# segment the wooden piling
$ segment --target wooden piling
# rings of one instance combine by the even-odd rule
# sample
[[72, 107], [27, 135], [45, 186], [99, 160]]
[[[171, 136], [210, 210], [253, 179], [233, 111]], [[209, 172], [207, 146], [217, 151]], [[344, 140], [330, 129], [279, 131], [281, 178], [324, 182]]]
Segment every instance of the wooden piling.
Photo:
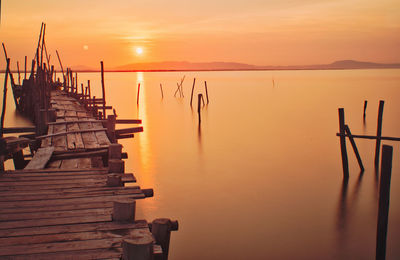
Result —
[[205, 90], [206, 94], [207, 104], [209, 103], [208, 90], [207, 86], [207, 82], [205, 80]]
[[376, 141], [375, 158], [375, 169], [378, 169], [379, 165], [380, 148], [381, 140], [380, 138], [382, 134], [382, 122], [383, 116], [384, 102], [382, 99], [379, 103], [378, 117], [377, 126], [377, 137]]
[[140, 89], [140, 83], [138, 83], [138, 87], [137, 96], [137, 107], [139, 105], [139, 101]]
[[24, 77], [25, 81], [27, 79], [26, 75], [27, 77], [27, 56], [25, 56], [24, 72]]
[[122, 175], [120, 174], [108, 174], [107, 177], [107, 186], [110, 187], [119, 187], [123, 186], [122, 177]]
[[136, 201], [132, 199], [126, 199], [122, 200], [122, 199], [113, 203], [113, 210], [112, 217], [113, 221], [121, 222], [131, 222], [135, 221], [135, 213]]
[[365, 100], [364, 102], [363, 115], [363, 122], [365, 122], [366, 115], [367, 103], [369, 101]]
[[386, 256], [386, 242], [387, 238], [388, 216], [389, 212], [390, 190], [391, 175], [392, 165], [393, 147], [388, 145], [383, 145], [382, 149], [381, 172], [379, 194], [379, 205], [377, 227], [376, 255], [376, 260], [384, 260]]
[[158, 218], [160, 219], [155, 219], [152, 223], [151, 227], [151, 231], [155, 239], [157, 244], [161, 245], [162, 249], [163, 256], [162, 260], [167, 260], [168, 258], [169, 247], [170, 241], [170, 237], [171, 231], [175, 231], [178, 230], [178, 221], [171, 221], [170, 219], [162, 218]]
[[361, 172], [365, 172], [363, 171], [365, 170], [359, 153], [355, 142], [353, 137], [352, 136], [350, 129], [347, 124], [346, 126], [345, 124], [345, 131], [348, 135], [348, 137], [352, 146], [352, 147], [357, 159]]
[[339, 125], [340, 139], [341, 155], [342, 159], [343, 177], [345, 178], [349, 178], [348, 158], [347, 153], [346, 147], [345, 132], [345, 125], [344, 110], [343, 108], [339, 108], [338, 110], [339, 114]]
[[162, 84], [160, 82], [160, 88], [162, 97], [163, 99], [163, 93]]
[[[143, 234], [138, 234], [135, 236], [130, 237], [132, 238], [127, 238], [123, 240], [122, 245], [123, 252], [122, 257], [123, 260], [152, 260], [153, 258], [153, 244], [154, 240], [151, 234], [141, 233]], [[139, 230], [136, 232], [140, 232]]]
[[5, 117], [6, 104], [7, 90], [7, 86], [8, 76], [10, 69], [10, 60], [8, 57], [7, 61], [5, 77], [4, 81], [3, 96], [3, 104], [1, 116], [1, 122], [0, 137], [3, 137], [4, 119]]
[[199, 125], [201, 122], [201, 104], [202, 94], [198, 94], [198, 111]]
[[75, 73], [75, 93], [77, 96], [78, 92], [78, 75], [76, 71]]
[[103, 111], [102, 116], [103, 114], [102, 118], [106, 119], [106, 103], [105, 99], [106, 101], [105, 91], [104, 74], [104, 65], [102, 60], [101, 62], [101, 76], [102, 90], [103, 106]]
[[192, 106], [192, 102], [194, 89], [195, 85], [196, 78], [194, 78], [192, 89], [191, 94], [190, 106]]
[[21, 85], [21, 81], [20, 72], [19, 63], [17, 60], [17, 65], [18, 79], [18, 85]]

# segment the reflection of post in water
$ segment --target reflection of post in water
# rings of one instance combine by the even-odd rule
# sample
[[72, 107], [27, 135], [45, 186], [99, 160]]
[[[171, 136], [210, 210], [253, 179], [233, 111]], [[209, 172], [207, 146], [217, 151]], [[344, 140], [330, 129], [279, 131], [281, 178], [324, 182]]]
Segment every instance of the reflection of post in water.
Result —
[[345, 229], [347, 220], [347, 202], [348, 182], [349, 178], [343, 178], [340, 196], [339, 201], [337, 220], [337, 228], [339, 231]]
[[383, 145], [382, 149], [381, 172], [381, 176], [379, 194], [379, 207], [378, 214], [377, 231], [376, 254], [376, 259], [385, 259], [386, 253], [387, 228], [388, 224], [389, 203], [390, 197], [390, 186], [391, 178], [392, 162], [393, 146]]

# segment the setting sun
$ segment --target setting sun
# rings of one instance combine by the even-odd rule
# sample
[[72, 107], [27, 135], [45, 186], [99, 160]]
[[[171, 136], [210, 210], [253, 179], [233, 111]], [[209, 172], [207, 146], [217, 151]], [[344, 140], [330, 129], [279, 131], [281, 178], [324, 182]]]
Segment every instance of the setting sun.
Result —
[[141, 47], [137, 47], [136, 46], [135, 51], [137, 55], [141, 55], [143, 53], [143, 49]]

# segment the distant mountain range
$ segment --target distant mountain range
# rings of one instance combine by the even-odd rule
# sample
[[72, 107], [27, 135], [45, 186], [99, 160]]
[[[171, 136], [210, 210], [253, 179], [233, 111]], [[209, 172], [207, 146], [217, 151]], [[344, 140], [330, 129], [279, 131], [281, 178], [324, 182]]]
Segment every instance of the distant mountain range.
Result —
[[183, 61], [181, 62], [165, 62], [143, 63], [135, 63], [117, 67], [110, 70], [115, 71], [168, 71], [213, 70], [308, 70], [331, 69], [361, 69], [384, 68], [400, 68], [400, 63], [386, 64], [380, 63], [366, 62], [351, 60], [343, 60], [339, 61], [336, 61], [330, 64], [303, 65], [291, 66], [260, 66], [242, 63], [228, 62], [202, 62], [196, 63]]
[[[134, 63], [116, 67], [114, 68], [106, 68], [106, 71], [149, 71], [213, 71], [246, 70], [318, 70], [341, 69], [373, 69], [396, 68], [400, 68], [400, 63], [389, 63], [391, 64], [358, 61], [354, 60], [342, 60], [327, 64], [305, 65], [281, 66], [260, 66], [242, 63], [230, 62], [202, 62], [172, 61], [161, 62], [139, 63]], [[72, 71], [83, 72], [96, 72], [100, 70], [85, 66], [72, 66]]]

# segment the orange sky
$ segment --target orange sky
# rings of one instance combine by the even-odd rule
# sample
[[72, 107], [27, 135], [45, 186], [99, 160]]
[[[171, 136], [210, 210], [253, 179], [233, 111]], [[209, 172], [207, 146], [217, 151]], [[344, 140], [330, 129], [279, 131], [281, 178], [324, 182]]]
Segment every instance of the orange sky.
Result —
[[[234, 0], [227, 1], [215, 0], [190, 1], [176, 0], [149, 0], [143, 1], [121, 0], [107, 1], [103, 0], [67, 1], [43, 0], [4, 0], [2, 4], [2, 21], [0, 29], [0, 40], [6, 44], [9, 54], [15, 63], [17, 59], [22, 63], [25, 55], [32, 60], [42, 20], [47, 24], [46, 40], [52, 58], [56, 58], [54, 49], [58, 49], [65, 64], [70, 66], [83, 65], [99, 68], [99, 60], [104, 60], [106, 68], [137, 62], [178, 61], [207, 62], [212, 61], [232, 61], [260, 65], [291, 65], [328, 63], [342, 59], [355, 59], [364, 61], [387, 62], [400, 62], [400, 1], [394, 0], [369, 1], [365, 0]], [[134, 50], [137, 46], [143, 48], [143, 53], [138, 56]], [[4, 68], [4, 57], [0, 55], [0, 69]]]

